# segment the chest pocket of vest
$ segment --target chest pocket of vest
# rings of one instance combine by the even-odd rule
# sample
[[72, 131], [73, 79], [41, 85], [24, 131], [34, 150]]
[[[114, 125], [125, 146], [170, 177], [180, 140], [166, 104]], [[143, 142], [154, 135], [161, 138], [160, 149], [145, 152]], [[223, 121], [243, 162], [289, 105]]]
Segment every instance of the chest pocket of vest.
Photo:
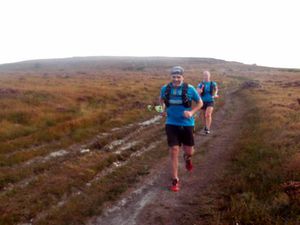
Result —
[[[177, 95], [177, 92], [175, 96], [181, 96], [181, 100], [182, 100], [181, 104], [178, 105], [181, 105], [182, 105], [187, 108], [190, 108], [192, 104], [192, 102], [193, 101], [189, 100], [187, 93], [188, 89], [188, 85], [187, 83], [183, 83], [181, 94], [182, 95]], [[173, 104], [171, 104], [170, 103], [170, 99], [172, 87], [172, 83], [169, 83], [166, 88], [165, 93], [165, 97], [164, 102], [166, 106], [167, 107], [168, 107]], [[174, 104], [176, 105], [178, 104]]]

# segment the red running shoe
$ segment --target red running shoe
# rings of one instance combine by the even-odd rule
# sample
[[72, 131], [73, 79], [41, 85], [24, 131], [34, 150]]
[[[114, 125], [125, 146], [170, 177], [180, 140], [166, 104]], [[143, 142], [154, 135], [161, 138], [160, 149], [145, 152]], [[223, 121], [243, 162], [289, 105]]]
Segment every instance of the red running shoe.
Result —
[[184, 157], [186, 169], [189, 171], [192, 171], [193, 167], [191, 157], [191, 155], [184, 154], [183, 157]]
[[172, 190], [170, 191], [178, 192], [180, 190], [179, 185], [179, 180], [177, 179], [173, 179], [172, 181], [172, 185], [170, 189]]

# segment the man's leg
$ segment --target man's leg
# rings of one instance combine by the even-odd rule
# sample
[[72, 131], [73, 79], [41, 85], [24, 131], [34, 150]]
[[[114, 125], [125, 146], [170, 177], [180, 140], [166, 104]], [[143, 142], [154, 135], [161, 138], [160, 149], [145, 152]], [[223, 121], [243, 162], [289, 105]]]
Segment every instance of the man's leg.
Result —
[[183, 148], [185, 154], [189, 156], [192, 156], [194, 153], [194, 147], [192, 146], [188, 146], [184, 145]]
[[170, 147], [171, 165], [171, 171], [172, 179], [178, 179], [178, 163], [179, 159], [178, 159], [180, 147], [177, 145]]
[[211, 106], [207, 107], [207, 108], [205, 112], [206, 126], [209, 131], [211, 126], [212, 120], [212, 118], [213, 108], [214, 107]]
[[205, 119], [206, 110], [205, 109], [201, 109], [200, 116], [201, 116], [201, 120], [203, 127], [206, 127], [206, 117]]
[[166, 131], [168, 144], [169, 148], [170, 156], [170, 166], [172, 179], [172, 183], [171, 190], [176, 192], [179, 191], [179, 187], [178, 170], [178, 161], [179, 161], [178, 157], [180, 148], [179, 131], [180, 131], [178, 126], [170, 125], [166, 125]]
[[194, 152], [194, 150], [193, 146], [184, 146], [183, 149], [184, 150], [184, 154], [185, 166], [188, 171], [192, 171], [193, 167], [192, 163], [192, 159], [191, 158]]

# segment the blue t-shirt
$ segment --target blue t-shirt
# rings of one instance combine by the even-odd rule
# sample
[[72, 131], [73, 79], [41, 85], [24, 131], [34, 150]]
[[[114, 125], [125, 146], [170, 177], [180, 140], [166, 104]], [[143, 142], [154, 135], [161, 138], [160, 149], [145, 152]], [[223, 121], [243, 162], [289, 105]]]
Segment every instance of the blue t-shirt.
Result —
[[[191, 108], [187, 108], [182, 105], [182, 93], [183, 85], [182, 85], [178, 87], [172, 87], [170, 93], [170, 97], [169, 101], [170, 105], [166, 109], [167, 115], [166, 124], [172, 125], [183, 126], [194, 126], [195, 122], [194, 121], [194, 117], [189, 118], [185, 118], [183, 112], [191, 110]], [[187, 94], [188, 99], [197, 102], [199, 102], [201, 98], [200, 97], [197, 91], [192, 85], [188, 85]], [[160, 97], [165, 100], [165, 93], [167, 85], [164, 85], [161, 89]]]
[[204, 95], [201, 95], [201, 97], [204, 103], [205, 102], [214, 102], [214, 99], [211, 94], [211, 82], [212, 82], [213, 89], [214, 88], [218, 87], [217, 86], [216, 82], [210, 81], [208, 82], [204, 82], [204, 81], [198, 84], [198, 88], [202, 89], [204, 83], [205, 86]]

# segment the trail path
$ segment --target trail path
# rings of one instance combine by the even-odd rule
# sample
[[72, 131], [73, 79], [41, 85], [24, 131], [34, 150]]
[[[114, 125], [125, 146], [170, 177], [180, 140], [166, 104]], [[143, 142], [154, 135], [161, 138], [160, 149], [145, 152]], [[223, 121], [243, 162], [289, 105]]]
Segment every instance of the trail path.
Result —
[[213, 131], [209, 136], [205, 136], [197, 132], [195, 135], [195, 145], [196, 153], [193, 158], [194, 169], [191, 174], [184, 169], [184, 160], [180, 158], [179, 172], [181, 189], [177, 194], [168, 190], [171, 183], [169, 169], [169, 158], [163, 158], [156, 166], [152, 168], [149, 175], [141, 182], [136, 185], [125, 193], [118, 202], [108, 206], [101, 216], [92, 218], [86, 224], [91, 225], [152, 225], [207, 224], [206, 217], [209, 213], [209, 208], [214, 206], [214, 201], [217, 196], [215, 190], [219, 179], [222, 175], [231, 155], [231, 147], [239, 133], [239, 127], [242, 122], [243, 116], [246, 110], [244, 103], [237, 93], [233, 92], [226, 97], [225, 105], [214, 114]]

